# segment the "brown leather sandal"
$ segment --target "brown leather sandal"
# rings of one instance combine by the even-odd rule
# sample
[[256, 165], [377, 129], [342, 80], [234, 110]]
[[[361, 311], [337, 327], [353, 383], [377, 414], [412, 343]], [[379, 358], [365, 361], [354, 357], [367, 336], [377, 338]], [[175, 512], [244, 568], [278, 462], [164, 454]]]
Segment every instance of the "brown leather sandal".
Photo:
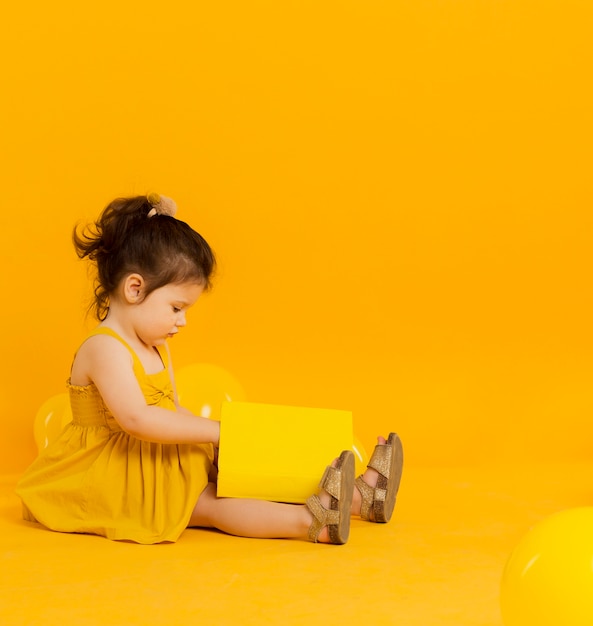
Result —
[[403, 469], [403, 449], [401, 441], [396, 433], [390, 433], [385, 445], [377, 445], [375, 448], [367, 467], [374, 469], [380, 474], [375, 488], [368, 485], [363, 479], [362, 475], [357, 478], [355, 483], [362, 496], [361, 518], [365, 520], [380, 523], [385, 523], [390, 521], [394, 509]]
[[308, 532], [309, 541], [317, 542], [322, 529], [327, 525], [330, 542], [334, 544], [344, 544], [348, 541], [350, 526], [350, 512], [352, 501], [355, 471], [355, 462], [352, 450], [347, 450], [342, 452], [335, 467], [331, 466], [327, 467], [319, 485], [323, 489], [330, 494], [330, 509], [325, 508], [316, 494], [307, 499], [306, 505], [313, 516], [313, 521]]

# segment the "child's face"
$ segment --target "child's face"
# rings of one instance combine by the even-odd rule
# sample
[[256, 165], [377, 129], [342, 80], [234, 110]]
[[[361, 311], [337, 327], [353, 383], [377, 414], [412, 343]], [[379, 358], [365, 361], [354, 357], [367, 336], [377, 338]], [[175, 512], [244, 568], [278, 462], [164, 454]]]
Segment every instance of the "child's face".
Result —
[[186, 325], [186, 312], [197, 301], [203, 290], [202, 286], [194, 282], [168, 284], [155, 290], [135, 306], [135, 329], [138, 336], [146, 345], [155, 346], [164, 344], [166, 340], [178, 333], [180, 328]]

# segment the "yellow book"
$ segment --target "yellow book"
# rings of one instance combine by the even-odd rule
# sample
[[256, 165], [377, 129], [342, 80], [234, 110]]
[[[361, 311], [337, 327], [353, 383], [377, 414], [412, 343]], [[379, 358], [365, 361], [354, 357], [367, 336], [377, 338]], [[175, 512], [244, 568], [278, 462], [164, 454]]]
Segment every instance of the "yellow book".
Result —
[[221, 497], [253, 498], [292, 503], [304, 503], [311, 494], [317, 493], [319, 482], [326, 467], [346, 449], [352, 449], [353, 439], [352, 415], [350, 411], [296, 407], [232, 401], [222, 403], [218, 483], [217, 494]]

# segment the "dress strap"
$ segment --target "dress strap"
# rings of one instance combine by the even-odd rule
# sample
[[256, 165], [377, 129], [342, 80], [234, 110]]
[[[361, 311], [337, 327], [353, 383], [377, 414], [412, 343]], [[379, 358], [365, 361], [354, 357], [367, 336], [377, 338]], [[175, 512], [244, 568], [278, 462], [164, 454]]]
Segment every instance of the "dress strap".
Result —
[[139, 359], [135, 352], [131, 347], [120, 335], [110, 328], [102, 326], [98, 326], [92, 331], [88, 334], [87, 339], [94, 336], [99, 335], [106, 335], [112, 337], [116, 339], [126, 347], [131, 354], [133, 358], [135, 366], [142, 366]]
[[[142, 373], [144, 369], [141, 362], [136, 353], [133, 349], [119, 334], [109, 327], [101, 326], [97, 326], [94, 330], [90, 332], [86, 339], [96, 335], [105, 335], [113, 337], [122, 343], [128, 350], [132, 356], [135, 368], [139, 368]], [[156, 346], [156, 350], [157, 350], [165, 369], [168, 369], [169, 365], [168, 351], [167, 351], [166, 346]]]

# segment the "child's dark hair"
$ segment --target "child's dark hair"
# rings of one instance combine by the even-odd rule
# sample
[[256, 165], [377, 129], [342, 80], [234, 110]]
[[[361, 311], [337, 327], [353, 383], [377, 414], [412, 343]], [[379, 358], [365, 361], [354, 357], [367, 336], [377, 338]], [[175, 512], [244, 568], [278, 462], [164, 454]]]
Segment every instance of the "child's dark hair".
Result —
[[83, 229], [79, 234], [77, 226], [73, 232], [73, 242], [79, 258], [89, 258], [97, 266], [97, 281], [93, 306], [96, 317], [103, 321], [109, 312], [109, 299], [123, 278], [131, 273], [139, 273], [145, 280], [145, 297], [155, 290], [168, 284], [194, 281], [209, 289], [216, 262], [214, 253], [203, 237], [184, 222], [165, 214], [155, 214], [153, 205], [145, 195], [131, 198], [119, 198], [113, 201], [105, 208], [97, 221]]

